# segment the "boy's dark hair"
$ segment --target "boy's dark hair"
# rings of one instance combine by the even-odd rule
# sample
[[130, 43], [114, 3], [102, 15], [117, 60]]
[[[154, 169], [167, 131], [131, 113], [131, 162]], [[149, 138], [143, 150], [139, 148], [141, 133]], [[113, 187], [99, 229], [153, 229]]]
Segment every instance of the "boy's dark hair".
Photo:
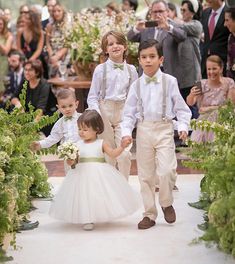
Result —
[[56, 96], [58, 102], [58, 100], [66, 99], [70, 97], [72, 97], [76, 100], [77, 100], [76, 97], [76, 95], [74, 89], [70, 88], [63, 88], [59, 89], [59, 90]]
[[99, 113], [95, 110], [85, 110], [83, 114], [78, 118], [78, 127], [80, 127], [84, 125], [88, 126], [86, 127], [91, 127], [93, 130], [97, 132], [97, 134], [101, 134], [104, 130], [104, 124], [102, 118]]
[[138, 50], [138, 57], [140, 57], [140, 52], [145, 49], [153, 47], [155, 47], [155, 48], [157, 52], [159, 57], [162, 57], [163, 56], [163, 52], [162, 47], [159, 42], [153, 39], [149, 39], [149, 40], [144, 41], [140, 43]]

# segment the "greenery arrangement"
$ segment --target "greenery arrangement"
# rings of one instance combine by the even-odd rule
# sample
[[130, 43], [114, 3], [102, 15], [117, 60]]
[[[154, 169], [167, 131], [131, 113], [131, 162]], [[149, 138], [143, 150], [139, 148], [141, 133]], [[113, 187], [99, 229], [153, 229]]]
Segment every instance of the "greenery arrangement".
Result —
[[[66, 26], [64, 30], [65, 42], [67, 47], [70, 48], [72, 61], [80, 61], [84, 65], [91, 62], [99, 62], [100, 56], [102, 52], [101, 47], [101, 40], [104, 34], [111, 30], [116, 30], [122, 32], [126, 35], [129, 30], [136, 23], [136, 18], [133, 12], [117, 14], [113, 13], [113, 16], [107, 16], [105, 9], [95, 12], [94, 10], [86, 9], [81, 12], [76, 14], [73, 21], [70, 25], [70, 27]], [[129, 54], [133, 56], [137, 56], [138, 43], [134, 43], [128, 42], [128, 50]]]
[[32, 197], [50, 197], [50, 187], [47, 181], [48, 177], [47, 171], [45, 167], [40, 161], [37, 155], [30, 150], [30, 143], [38, 138], [38, 131], [43, 127], [56, 121], [58, 117], [58, 113], [50, 117], [44, 115], [39, 122], [33, 122], [38, 113], [39, 112], [34, 110], [33, 106], [29, 105], [29, 112], [24, 112], [25, 106], [25, 100], [27, 85], [25, 82], [23, 91], [20, 97], [22, 108], [16, 108], [10, 113], [0, 108], [0, 261], [5, 258], [2, 246], [4, 242], [4, 238], [7, 233], [15, 233], [19, 226], [22, 219], [26, 218], [26, 214], [30, 211]]
[[213, 242], [217, 244], [219, 249], [235, 257], [235, 106], [229, 101], [227, 105], [220, 108], [217, 122], [211, 123], [207, 121], [192, 122], [192, 128], [194, 129], [198, 128], [205, 131], [213, 130], [215, 137], [215, 142], [200, 144], [193, 142], [189, 142], [189, 146], [192, 147], [190, 152], [191, 160], [183, 163], [187, 166], [203, 170], [205, 174], [201, 182], [201, 195], [200, 200], [202, 203], [205, 211], [204, 220], [206, 221], [203, 225], [205, 232], [203, 236], [199, 239], [209, 243]]

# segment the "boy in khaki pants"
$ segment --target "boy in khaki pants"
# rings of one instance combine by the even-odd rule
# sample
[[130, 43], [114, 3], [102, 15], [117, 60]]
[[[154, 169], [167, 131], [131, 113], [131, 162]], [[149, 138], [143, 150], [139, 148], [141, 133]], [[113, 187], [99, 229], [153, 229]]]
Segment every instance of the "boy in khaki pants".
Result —
[[168, 74], [163, 73], [160, 69], [160, 66], [164, 61], [162, 49], [156, 40], [148, 40], [140, 43], [138, 55], [139, 57], [139, 62], [143, 69], [143, 75], [131, 85], [129, 93], [124, 107], [123, 120], [121, 124], [122, 132], [122, 140], [132, 140], [131, 133], [137, 121], [137, 133], [136, 137], [137, 151], [137, 160], [138, 174], [141, 187], [141, 192], [145, 210], [143, 219], [138, 224], [138, 229], [147, 229], [155, 225], [155, 221], [158, 213], [155, 202], [155, 191], [156, 173], [159, 177], [159, 202], [163, 212], [166, 223], [174, 223], [176, 219], [176, 215], [173, 206], [173, 197], [172, 192], [177, 176], [176, 172], [177, 162], [175, 153], [174, 134], [172, 119], [177, 116], [179, 138], [183, 140], [187, 139], [188, 128], [191, 116], [191, 112], [180, 94], [176, 78]]

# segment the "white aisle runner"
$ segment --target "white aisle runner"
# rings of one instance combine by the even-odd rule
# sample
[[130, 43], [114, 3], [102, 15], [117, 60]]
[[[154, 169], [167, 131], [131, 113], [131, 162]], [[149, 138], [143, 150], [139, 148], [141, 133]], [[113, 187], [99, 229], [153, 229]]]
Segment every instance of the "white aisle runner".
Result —
[[[179, 192], [174, 192], [175, 200], [174, 206], [176, 210], [177, 220], [174, 225], [170, 225], [165, 222], [160, 208], [156, 226], [148, 230], [137, 230], [137, 224], [142, 218], [142, 208], [132, 216], [111, 223], [96, 225], [94, 231], [84, 231], [80, 225], [66, 224], [55, 220], [49, 217], [47, 213], [50, 205], [50, 201], [35, 201], [34, 204], [38, 209], [31, 213], [31, 221], [39, 220], [39, 228], [32, 230], [23, 232], [17, 235], [17, 241], [18, 251], [9, 250], [7, 255], [12, 255], [15, 259], [8, 264], [75, 264], [184, 264], [234, 264], [234, 260], [230, 257], [217, 250], [216, 247], [208, 248], [203, 244], [190, 245], [191, 241], [203, 233], [197, 229], [197, 224], [202, 222], [203, 211], [197, 210], [188, 206], [186, 202], [193, 202], [198, 200], [199, 194], [199, 186], [201, 175], [178, 175], [177, 184], [179, 188]], [[50, 182], [55, 186], [53, 192], [56, 191], [63, 178], [58, 177], [50, 178]], [[139, 190], [138, 180], [136, 176], [130, 176], [130, 185], [137, 190]]]

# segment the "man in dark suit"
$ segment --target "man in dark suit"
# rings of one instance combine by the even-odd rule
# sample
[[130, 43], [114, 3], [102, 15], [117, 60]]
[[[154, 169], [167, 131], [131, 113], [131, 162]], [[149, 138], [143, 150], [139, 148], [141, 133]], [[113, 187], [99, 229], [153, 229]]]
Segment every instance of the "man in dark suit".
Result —
[[16, 50], [12, 50], [9, 54], [8, 57], [9, 67], [9, 71], [8, 75], [10, 78], [10, 82], [8, 92], [11, 94], [18, 90], [24, 80], [23, 68], [23, 64], [25, 60], [25, 59], [24, 55], [20, 52]]
[[178, 45], [181, 42], [185, 40], [187, 36], [186, 32], [171, 20], [168, 17], [168, 7], [167, 3], [163, 0], [156, 0], [152, 3], [151, 10], [151, 19], [157, 22], [157, 26], [153, 27], [145, 27], [145, 21], [138, 21], [135, 27], [129, 31], [127, 36], [129, 41], [136, 42], [141, 42], [150, 39], [155, 39], [162, 45], [163, 49], [163, 54], [164, 58], [163, 67], [164, 72], [172, 75], [178, 79], [181, 74], [181, 70], [179, 66]]
[[47, 9], [49, 14], [49, 18], [46, 19], [41, 22], [42, 23], [42, 27], [44, 31], [45, 30], [48, 23], [52, 22], [53, 20], [53, 8], [57, 3], [59, 1], [55, 0], [49, 0], [45, 1], [46, 3]]
[[[206, 60], [209, 55], [218, 55], [223, 61], [225, 66], [227, 60], [227, 46], [229, 31], [224, 25], [225, 8], [225, 4], [223, 0], [207, 0], [209, 7], [203, 11], [202, 16], [201, 22], [203, 26], [204, 34], [204, 40], [201, 45], [201, 52], [202, 58], [201, 65], [202, 77], [207, 79], [206, 68]], [[225, 73], [225, 67], [224, 68], [224, 75]]]

